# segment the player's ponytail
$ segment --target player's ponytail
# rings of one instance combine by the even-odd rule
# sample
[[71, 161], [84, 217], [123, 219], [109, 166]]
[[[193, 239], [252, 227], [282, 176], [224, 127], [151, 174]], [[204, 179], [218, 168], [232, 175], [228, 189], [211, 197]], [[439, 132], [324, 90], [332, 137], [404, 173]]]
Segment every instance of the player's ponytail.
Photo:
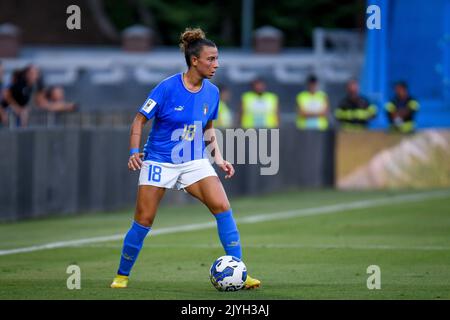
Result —
[[180, 35], [180, 43], [179, 45], [182, 52], [184, 53], [186, 62], [189, 68], [191, 65], [191, 58], [193, 55], [199, 58], [202, 47], [205, 46], [216, 47], [214, 42], [206, 38], [205, 33], [199, 28], [186, 28], [184, 32]]

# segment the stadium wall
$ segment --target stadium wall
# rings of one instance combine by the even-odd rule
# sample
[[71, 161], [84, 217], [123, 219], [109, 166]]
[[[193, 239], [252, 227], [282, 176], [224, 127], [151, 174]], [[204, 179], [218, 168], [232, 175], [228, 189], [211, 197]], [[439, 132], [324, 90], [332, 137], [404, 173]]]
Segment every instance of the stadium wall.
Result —
[[[137, 187], [138, 173], [128, 171], [126, 164], [128, 159], [128, 128], [103, 129], [43, 129], [0, 131], [0, 210], [0, 221], [11, 221], [53, 215], [65, 215], [83, 212], [107, 211], [130, 208], [134, 205]], [[235, 178], [223, 181], [229, 197], [260, 194], [284, 190], [291, 187], [326, 187], [334, 185], [334, 132], [300, 132], [293, 126], [280, 129], [279, 166], [278, 174], [270, 176], [260, 176], [260, 169], [265, 166], [237, 164]], [[196, 201], [184, 193], [171, 191], [166, 193], [163, 203], [174, 205]], [[218, 172], [222, 179], [223, 174]]]
[[336, 136], [336, 188], [349, 190], [376, 189], [413, 189], [450, 188], [450, 129], [425, 129], [409, 135], [403, 135], [398, 133], [377, 131], [357, 132], [339, 132]]

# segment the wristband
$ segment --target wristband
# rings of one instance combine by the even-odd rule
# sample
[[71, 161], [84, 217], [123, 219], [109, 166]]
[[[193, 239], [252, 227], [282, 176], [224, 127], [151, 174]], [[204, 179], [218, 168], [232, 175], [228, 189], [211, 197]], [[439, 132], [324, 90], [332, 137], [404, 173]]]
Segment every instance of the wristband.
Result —
[[130, 149], [130, 156], [131, 156], [135, 153], [139, 153], [139, 148], [132, 148], [134, 149]]

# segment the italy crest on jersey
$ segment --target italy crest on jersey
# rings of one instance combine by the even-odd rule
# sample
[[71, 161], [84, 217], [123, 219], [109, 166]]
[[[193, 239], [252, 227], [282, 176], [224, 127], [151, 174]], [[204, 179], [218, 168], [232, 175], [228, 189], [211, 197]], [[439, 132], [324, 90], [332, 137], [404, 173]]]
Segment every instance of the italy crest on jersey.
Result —
[[208, 111], [208, 104], [204, 103], [203, 106], [203, 114], [206, 115]]

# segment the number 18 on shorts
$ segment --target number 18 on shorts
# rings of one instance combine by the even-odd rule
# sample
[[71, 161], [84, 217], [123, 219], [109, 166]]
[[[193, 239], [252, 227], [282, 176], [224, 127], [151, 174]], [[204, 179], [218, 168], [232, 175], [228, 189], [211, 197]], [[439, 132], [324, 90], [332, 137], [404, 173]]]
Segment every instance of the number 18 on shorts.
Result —
[[150, 164], [148, 168], [148, 181], [159, 182], [161, 181], [161, 174], [162, 170], [161, 166], [155, 165]]
[[144, 161], [140, 172], [139, 185], [150, 185], [172, 189], [182, 189], [208, 176], [218, 176], [208, 159], [199, 159], [180, 164], [162, 163], [149, 160]]

